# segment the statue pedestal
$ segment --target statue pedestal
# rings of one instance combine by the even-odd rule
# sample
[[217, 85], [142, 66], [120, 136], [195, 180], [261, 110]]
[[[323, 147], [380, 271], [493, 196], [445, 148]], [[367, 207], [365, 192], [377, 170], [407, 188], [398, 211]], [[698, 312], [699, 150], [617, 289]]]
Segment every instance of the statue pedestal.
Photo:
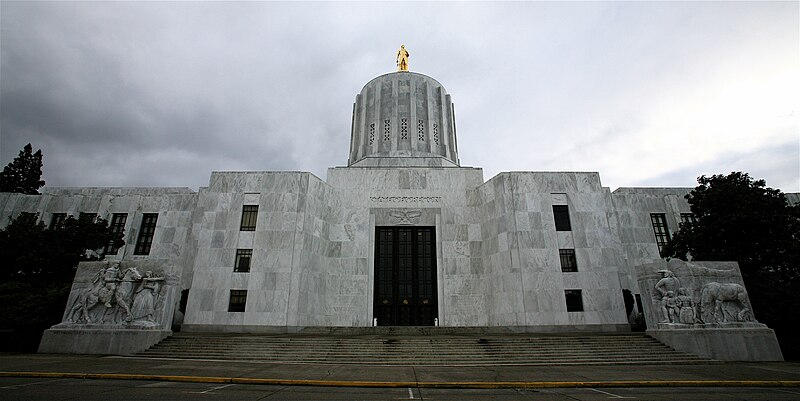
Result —
[[105, 327], [101, 325], [87, 325], [60, 325], [54, 326], [44, 332], [38, 351], [40, 353], [104, 354], [113, 355], [128, 355], [144, 351], [172, 334], [172, 330], [163, 330], [156, 328], [148, 328], [144, 329], [130, 328], [126, 329]]
[[763, 324], [758, 327], [736, 327], [737, 325], [726, 327], [719, 325], [689, 328], [667, 328], [673, 324], [658, 324], [659, 328], [654, 330], [646, 330], [648, 334], [676, 350], [712, 359], [730, 361], [783, 361], [783, 357], [774, 332]]

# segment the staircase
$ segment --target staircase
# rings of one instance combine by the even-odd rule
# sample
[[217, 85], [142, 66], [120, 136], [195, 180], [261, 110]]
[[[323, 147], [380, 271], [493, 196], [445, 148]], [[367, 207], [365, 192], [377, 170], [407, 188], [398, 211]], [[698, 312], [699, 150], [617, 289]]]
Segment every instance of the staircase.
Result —
[[289, 334], [275, 335], [176, 333], [137, 356], [165, 358], [251, 361], [260, 362], [327, 364], [413, 365], [472, 366], [513, 365], [564, 365], [714, 363], [697, 356], [676, 351], [643, 333], [550, 335], [532, 334], [396, 336], [370, 335], [350, 336]]

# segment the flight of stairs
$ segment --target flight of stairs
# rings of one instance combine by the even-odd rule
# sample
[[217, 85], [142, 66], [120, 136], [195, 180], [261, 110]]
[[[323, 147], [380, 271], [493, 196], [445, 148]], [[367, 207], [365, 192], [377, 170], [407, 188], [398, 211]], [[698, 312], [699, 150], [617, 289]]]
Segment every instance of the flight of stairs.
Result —
[[549, 335], [532, 334], [496, 335], [450, 335], [404, 336], [369, 335], [351, 336], [283, 334], [279, 335], [177, 333], [138, 355], [146, 357], [296, 363], [337, 364], [478, 366], [507, 365], [559, 365], [712, 363], [713, 361], [677, 351], [642, 333]]

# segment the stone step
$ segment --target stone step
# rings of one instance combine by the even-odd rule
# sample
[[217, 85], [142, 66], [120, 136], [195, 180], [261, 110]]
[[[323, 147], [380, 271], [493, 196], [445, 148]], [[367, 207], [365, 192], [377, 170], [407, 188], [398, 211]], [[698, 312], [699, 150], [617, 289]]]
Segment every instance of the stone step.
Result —
[[490, 336], [464, 334], [460, 335], [393, 336], [370, 335], [345, 337], [326, 335], [268, 335], [180, 333], [166, 339], [140, 355], [157, 358], [207, 359], [291, 363], [406, 365], [462, 365], [485, 366], [510, 364], [521, 365], [605, 364], [711, 363], [711, 361], [676, 351], [648, 336], [636, 333], [591, 335], [584, 333], [569, 335], [494, 334]]

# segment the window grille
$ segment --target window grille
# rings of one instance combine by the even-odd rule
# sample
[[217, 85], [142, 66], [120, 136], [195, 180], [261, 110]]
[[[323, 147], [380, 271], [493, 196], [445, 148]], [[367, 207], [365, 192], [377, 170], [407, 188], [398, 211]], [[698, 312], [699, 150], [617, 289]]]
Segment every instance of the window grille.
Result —
[[139, 234], [134, 252], [135, 255], [148, 255], [150, 252], [156, 226], [158, 215], [157, 213], [145, 213], [143, 216]]
[[247, 295], [247, 290], [230, 290], [229, 307], [228, 312], [244, 312], [245, 310]]
[[249, 272], [252, 256], [252, 249], [237, 249], [235, 263], [234, 268], [234, 272]]
[[656, 241], [659, 251], [662, 257], [664, 257], [664, 248], [670, 239], [670, 236], [666, 220], [666, 215], [662, 213], [652, 213], [650, 214]]
[[[127, 219], [127, 213], [114, 213], [111, 221], [110, 226], [111, 230], [114, 234], [123, 233]], [[114, 245], [113, 240], [106, 246], [104, 251], [106, 255], [113, 255], [117, 254], [118, 250]]]
[[374, 141], [375, 137], [375, 124], [373, 123], [370, 124], [369, 133], [369, 144], [372, 145]]
[[561, 265], [562, 272], [577, 272], [577, 263], [575, 251], [574, 249], [559, 249], [559, 253]]
[[255, 231], [257, 219], [258, 211], [258, 205], [244, 205], [243, 207], [240, 231]]
[[63, 224], [67, 217], [67, 213], [53, 213], [51, 219], [50, 226], [49, 224], [49, 229], [53, 229]]
[[685, 224], [692, 223], [696, 223], [696, 219], [693, 213], [681, 213], [680, 216], [681, 223]]

